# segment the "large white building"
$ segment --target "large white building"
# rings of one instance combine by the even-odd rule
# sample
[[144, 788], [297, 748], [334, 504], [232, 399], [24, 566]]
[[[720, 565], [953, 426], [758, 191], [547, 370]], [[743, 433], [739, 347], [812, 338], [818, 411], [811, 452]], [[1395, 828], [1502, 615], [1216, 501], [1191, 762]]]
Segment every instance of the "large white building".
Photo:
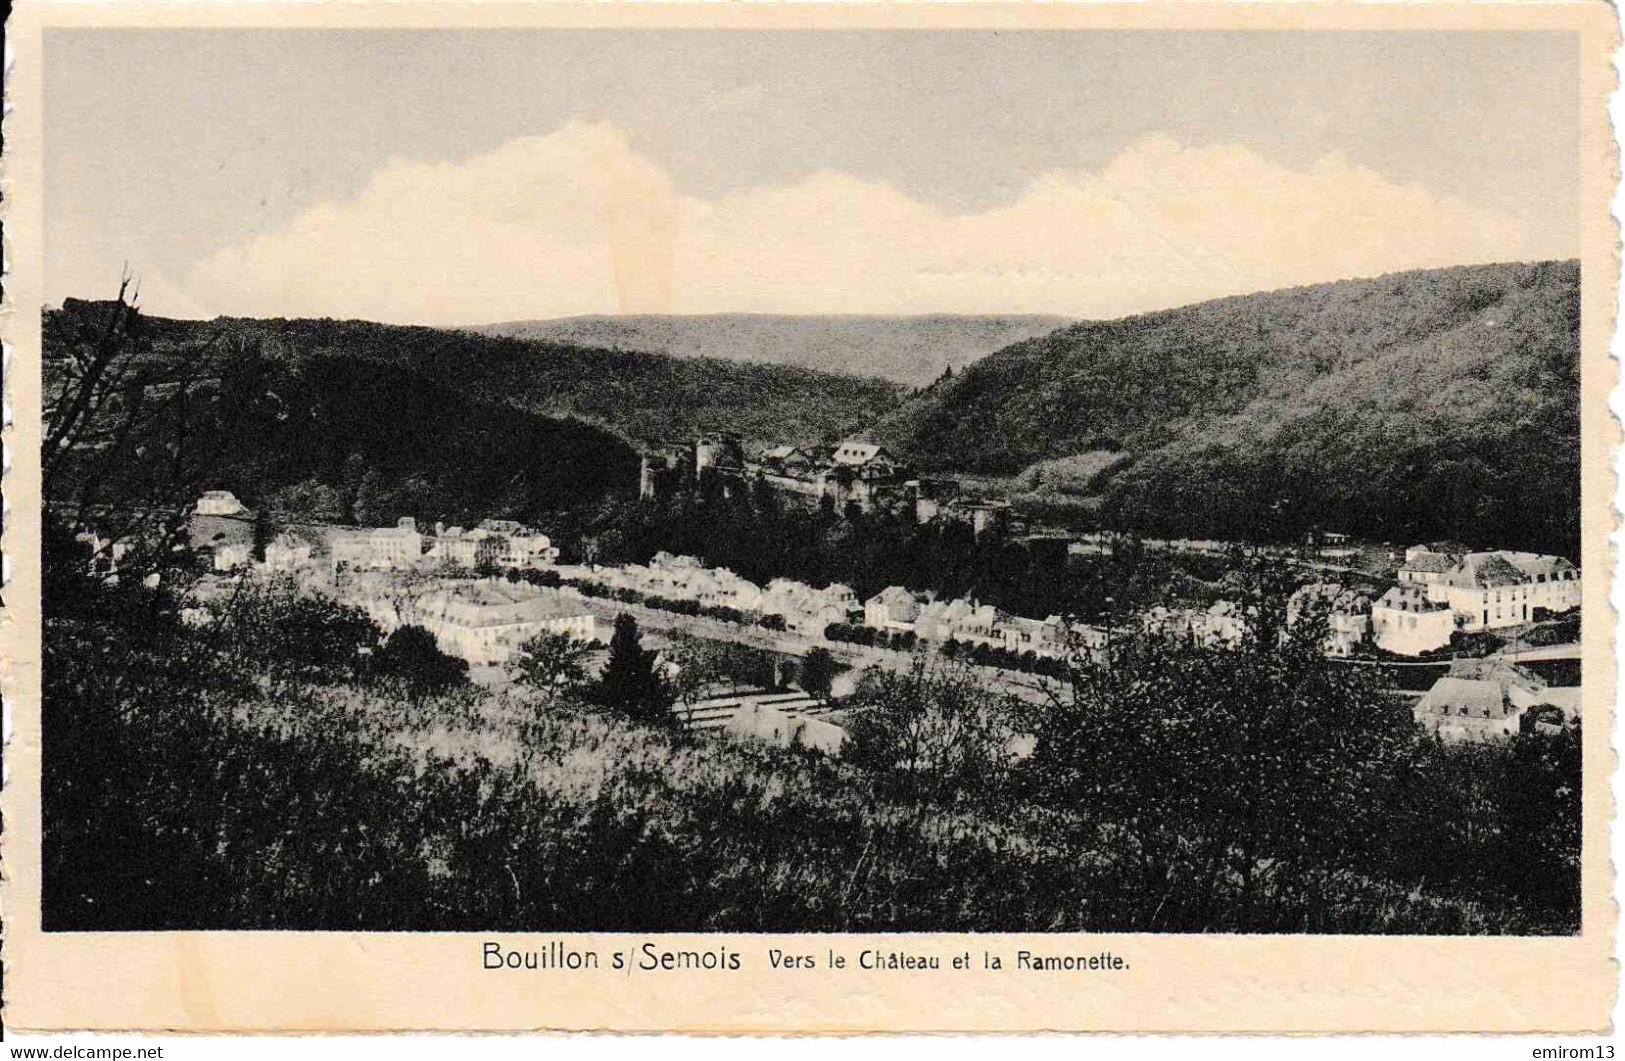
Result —
[[1448, 741], [1479, 740], [1509, 736], [1518, 732], [1524, 712], [1554, 705], [1567, 721], [1577, 716], [1578, 691], [1571, 689], [1549, 690], [1545, 681], [1525, 669], [1501, 660], [1456, 660], [1448, 674], [1437, 681], [1413, 708], [1414, 717], [1423, 727]]
[[1457, 628], [1467, 631], [1497, 629], [1537, 621], [1539, 612], [1559, 613], [1581, 606], [1580, 571], [1564, 558], [1524, 552], [1445, 552], [1421, 545], [1407, 550], [1407, 558], [1398, 575], [1401, 585], [1422, 588], [1430, 601], [1447, 605], [1454, 615]]
[[475, 666], [500, 665], [509, 661], [526, 641], [544, 632], [564, 633], [583, 642], [594, 639], [596, 627], [592, 614], [576, 600], [554, 591], [493, 580], [469, 583], [427, 594], [413, 602], [410, 619], [433, 634], [441, 650], [463, 659]]
[[423, 557], [423, 538], [412, 517], [402, 517], [394, 527], [356, 529], [336, 527], [330, 529], [330, 546], [334, 569], [347, 568], [359, 570], [387, 570], [415, 564]]

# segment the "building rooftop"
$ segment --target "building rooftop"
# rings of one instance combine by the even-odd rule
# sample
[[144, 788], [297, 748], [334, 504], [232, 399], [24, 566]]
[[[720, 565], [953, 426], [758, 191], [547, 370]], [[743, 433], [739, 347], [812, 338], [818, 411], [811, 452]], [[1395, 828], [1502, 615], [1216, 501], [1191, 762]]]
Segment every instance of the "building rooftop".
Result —
[[1447, 676], [1438, 679], [1418, 703], [1416, 710], [1420, 714], [1446, 712], [1452, 715], [1459, 714], [1461, 708], [1466, 707], [1468, 717], [1504, 718], [1508, 712], [1508, 703], [1502, 685], [1493, 681]]
[[1399, 570], [1423, 573], [1446, 573], [1457, 567], [1458, 561], [1457, 556], [1432, 551], [1419, 554], [1404, 562]]
[[1440, 612], [1449, 610], [1447, 603], [1429, 600], [1424, 589], [1413, 585], [1398, 585], [1390, 588], [1378, 601], [1375, 606], [1409, 612]]
[[425, 617], [438, 618], [451, 624], [469, 627], [497, 626], [540, 621], [552, 618], [573, 618], [591, 614], [581, 603], [555, 593], [550, 593], [522, 584], [516, 585], [503, 582], [478, 582], [430, 593], [419, 599], [414, 610]]

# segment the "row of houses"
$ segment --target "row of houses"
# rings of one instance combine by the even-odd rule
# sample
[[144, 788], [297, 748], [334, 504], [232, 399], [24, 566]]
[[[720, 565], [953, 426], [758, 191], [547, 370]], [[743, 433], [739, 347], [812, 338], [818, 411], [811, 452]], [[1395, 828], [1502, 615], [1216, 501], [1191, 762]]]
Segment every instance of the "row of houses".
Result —
[[935, 600], [900, 586], [889, 586], [863, 603], [863, 624], [886, 633], [912, 633], [921, 640], [942, 643], [952, 640], [965, 645], [984, 645], [1021, 655], [1030, 652], [1038, 656], [1065, 657], [1079, 647], [1096, 650], [1106, 643], [1106, 631], [1079, 623], [1067, 624], [1059, 614], [1040, 619], [1016, 615], [970, 599]]
[[[331, 527], [286, 529], [265, 547], [264, 562], [268, 570], [294, 572], [328, 563], [333, 571], [379, 571], [438, 565], [475, 569], [487, 565], [510, 570], [538, 569], [555, 564], [559, 553], [546, 534], [511, 520], [486, 520], [471, 529], [437, 523], [431, 534], [421, 533], [412, 517], [402, 517], [395, 526], [374, 528]], [[228, 566], [244, 566], [249, 557], [234, 555], [227, 560]], [[215, 567], [222, 569], [222, 557], [217, 551]]]
[[693, 557], [660, 552], [646, 565], [627, 565], [605, 572], [581, 571], [576, 577], [652, 597], [729, 609], [748, 615], [781, 617], [786, 631], [809, 639], [822, 639], [828, 626], [860, 623], [887, 634], [911, 633], [920, 640], [941, 643], [951, 640], [970, 645], [981, 644], [1022, 654], [1031, 651], [1038, 655], [1063, 656], [1079, 643], [1095, 648], [1105, 644], [1105, 631], [1077, 624], [1067, 625], [1058, 614], [1040, 620], [1016, 615], [968, 599], [940, 600], [892, 585], [862, 601], [850, 586], [838, 583], [819, 588], [791, 579], [777, 578], [763, 587], [726, 568], [707, 567]]
[[[1580, 607], [1582, 594], [1579, 570], [1566, 559], [1530, 553], [1446, 551], [1434, 546], [1419, 546], [1409, 549], [1395, 585], [1375, 596], [1336, 583], [1317, 583], [1301, 587], [1288, 602], [1288, 620], [1293, 621], [1313, 604], [1327, 616], [1328, 632], [1323, 646], [1328, 655], [1346, 658], [1365, 642], [1395, 654], [1415, 656], [1446, 647], [1456, 633], [1504, 629], [1526, 625]], [[1223, 601], [1204, 613], [1155, 611], [1151, 619], [1165, 628], [1180, 628], [1201, 640], [1224, 643], [1239, 638], [1240, 620], [1235, 606]]]
[[[268, 570], [293, 573], [327, 564], [334, 571], [383, 571], [423, 565], [444, 565], [473, 569], [487, 565], [510, 570], [537, 569], [555, 564], [560, 553], [545, 533], [512, 520], [488, 519], [469, 529], [437, 522], [430, 533], [421, 531], [412, 517], [401, 517], [394, 526], [365, 528], [324, 525], [286, 527], [264, 547], [263, 562]], [[254, 561], [253, 516], [229, 490], [205, 491], [194, 506], [190, 529], [193, 548], [208, 552], [213, 569], [223, 572], [249, 567]]]
[[692, 602], [702, 607], [727, 608], [748, 615], [777, 615], [783, 618], [786, 631], [818, 639], [828, 625], [847, 622], [860, 605], [856, 594], [850, 587], [837, 583], [818, 589], [792, 579], [773, 579], [765, 588], [726, 568], [708, 567], [692, 556], [676, 556], [662, 550], [646, 565], [627, 565], [589, 575], [592, 580], [604, 582], [612, 588], [675, 601]]

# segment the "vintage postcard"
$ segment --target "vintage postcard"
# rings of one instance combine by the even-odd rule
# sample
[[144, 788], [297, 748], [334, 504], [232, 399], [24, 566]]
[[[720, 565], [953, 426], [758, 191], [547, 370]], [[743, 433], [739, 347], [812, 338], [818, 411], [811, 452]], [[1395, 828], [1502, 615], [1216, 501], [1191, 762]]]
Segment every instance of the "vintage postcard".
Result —
[[1026, 5], [22, 4], [9, 23], [4, 158], [9, 428], [5, 587], [4, 1020], [13, 1030], [891, 1032], [1597, 1032], [1615, 1000], [1612, 812], [1614, 451], [1615, 151], [1606, 112], [1619, 19], [1604, 3]]

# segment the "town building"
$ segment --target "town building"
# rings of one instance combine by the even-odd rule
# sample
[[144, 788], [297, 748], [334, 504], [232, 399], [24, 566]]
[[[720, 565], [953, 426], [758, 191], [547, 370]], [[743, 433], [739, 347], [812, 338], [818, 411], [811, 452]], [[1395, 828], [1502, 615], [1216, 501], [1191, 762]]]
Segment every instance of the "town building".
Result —
[[510, 569], [537, 569], [553, 565], [557, 560], [560, 551], [553, 546], [548, 535], [512, 520], [487, 519], [482, 521], [476, 529], [498, 538], [495, 561], [500, 566]]
[[960, 625], [975, 609], [972, 603], [962, 598], [951, 601], [934, 601], [923, 606], [915, 622], [916, 634], [923, 640], [941, 643], [953, 638]]
[[1067, 629], [1060, 615], [1056, 614], [1042, 620], [1018, 616], [1004, 616], [997, 628], [1004, 649], [1017, 654], [1032, 652], [1036, 655], [1056, 657], [1064, 655], [1067, 647]]
[[482, 528], [468, 530], [458, 526], [447, 527], [437, 522], [434, 537], [426, 556], [429, 561], [472, 570], [483, 565], [495, 565], [504, 546], [502, 540], [495, 534]]
[[264, 566], [267, 571], [291, 573], [306, 569], [314, 565], [315, 544], [290, 530], [285, 530], [272, 541], [266, 544], [264, 552]]
[[204, 516], [232, 517], [244, 515], [247, 510], [232, 492], [224, 490], [208, 490], [201, 495], [194, 508], [194, 514]]
[[1378, 646], [1387, 651], [1402, 655], [1417, 655], [1447, 646], [1456, 629], [1455, 617], [1448, 605], [1430, 597], [1430, 585], [1402, 584], [1388, 589], [1373, 605], [1371, 611], [1371, 630]]
[[526, 585], [490, 580], [463, 584], [429, 593], [412, 602], [410, 620], [431, 632], [442, 651], [466, 660], [472, 666], [502, 665], [512, 659], [523, 644], [541, 633], [561, 633], [585, 642], [594, 639], [596, 630], [593, 614], [577, 601], [560, 593]]
[[825, 591], [816, 590], [802, 583], [786, 579], [774, 579], [764, 592], [759, 607], [762, 615], [781, 615], [788, 631], [808, 638], [821, 638], [828, 625], [849, 622], [849, 613], [843, 597], [840, 604], [830, 598]]
[[866, 512], [878, 506], [911, 504], [913, 499], [907, 488], [911, 474], [904, 464], [879, 444], [853, 439], [830, 445], [808, 447], [791, 445], [773, 447], [762, 454], [759, 463], [746, 465], [746, 470], [772, 488], [816, 500], [826, 498], [838, 505], [855, 504]]
[[[1546, 682], [1525, 669], [1501, 660], [1455, 660], [1446, 676], [1439, 678], [1412, 710], [1419, 724], [1447, 741], [1480, 740], [1509, 736], [1519, 732], [1521, 716], [1526, 710], [1551, 701]], [[1559, 694], [1555, 699], [1565, 701], [1570, 698]]]
[[1299, 588], [1288, 601], [1287, 620], [1291, 624], [1298, 623], [1314, 610], [1324, 613], [1327, 630], [1321, 646], [1327, 655], [1345, 658], [1352, 655], [1354, 650], [1370, 638], [1372, 603], [1368, 596], [1348, 587], [1331, 583], [1315, 583]]
[[402, 517], [394, 527], [372, 528], [355, 528], [333, 527], [329, 529], [329, 549], [334, 570], [386, 570], [415, 565], [423, 556], [423, 538], [412, 517]]
[[1560, 613], [1580, 606], [1582, 593], [1579, 570], [1565, 558], [1525, 552], [1501, 551], [1443, 552], [1440, 546], [1415, 546], [1410, 548], [1398, 573], [1399, 584], [1424, 587], [1431, 601], [1447, 604], [1455, 614], [1457, 627], [1468, 632], [1517, 626], [1539, 620], [1543, 613]]
[[887, 587], [864, 602], [864, 624], [870, 627], [893, 632], [914, 631], [914, 621], [922, 611], [922, 602], [915, 594], [903, 587], [894, 585]]

